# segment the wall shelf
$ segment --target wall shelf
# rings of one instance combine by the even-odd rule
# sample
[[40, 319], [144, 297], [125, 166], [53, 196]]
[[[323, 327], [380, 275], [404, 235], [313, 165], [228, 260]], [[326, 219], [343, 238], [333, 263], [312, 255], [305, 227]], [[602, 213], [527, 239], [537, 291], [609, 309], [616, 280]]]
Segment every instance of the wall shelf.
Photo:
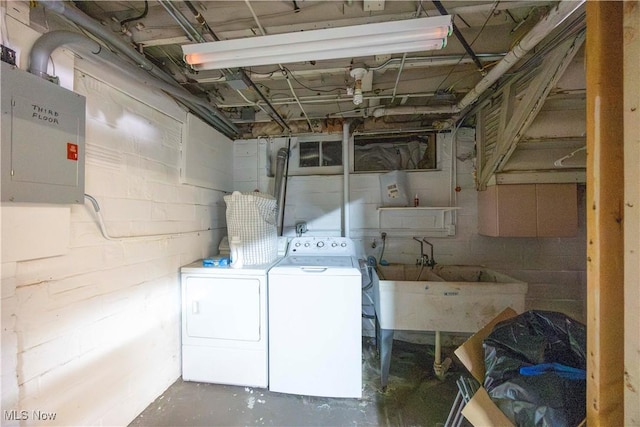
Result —
[[[381, 206], [377, 208], [378, 214], [378, 223], [380, 229], [414, 229], [418, 228], [424, 231], [428, 231], [430, 236], [436, 237], [455, 236], [455, 226], [453, 221], [451, 212], [460, 209], [460, 207], [435, 207], [431, 206], [403, 207]], [[383, 212], [387, 212], [385, 222], [382, 214]]]
[[379, 212], [380, 211], [403, 210], [433, 210], [448, 211], [460, 209], [460, 207], [439, 207], [423, 206], [419, 206], [417, 207], [378, 207]]

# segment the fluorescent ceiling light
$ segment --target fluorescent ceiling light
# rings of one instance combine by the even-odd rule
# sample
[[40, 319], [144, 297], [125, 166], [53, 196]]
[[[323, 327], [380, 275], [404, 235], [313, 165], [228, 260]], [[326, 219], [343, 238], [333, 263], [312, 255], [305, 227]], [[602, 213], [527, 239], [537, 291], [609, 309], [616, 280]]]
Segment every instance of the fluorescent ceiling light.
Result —
[[415, 52], [440, 49], [444, 47], [452, 28], [452, 16], [441, 16], [317, 30], [202, 43], [182, 46], [186, 62], [198, 70], [230, 68], [320, 60], [346, 58], [384, 54]]

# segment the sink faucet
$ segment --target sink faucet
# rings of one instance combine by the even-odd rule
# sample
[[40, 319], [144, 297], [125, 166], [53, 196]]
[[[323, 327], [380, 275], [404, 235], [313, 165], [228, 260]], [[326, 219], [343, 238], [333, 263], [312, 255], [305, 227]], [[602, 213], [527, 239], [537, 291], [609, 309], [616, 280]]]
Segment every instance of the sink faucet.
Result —
[[[412, 238], [420, 243], [420, 258], [416, 260], [416, 265], [427, 266], [433, 269], [436, 263], [433, 257], [433, 245], [424, 238], [420, 239], [419, 237], [414, 237]], [[423, 243], [429, 244], [430, 248], [430, 256], [424, 253], [424, 247]]]
[[436, 263], [434, 258], [433, 251], [433, 245], [424, 238], [421, 240], [428, 245], [430, 246], [430, 258], [427, 259], [427, 265], [433, 269]]

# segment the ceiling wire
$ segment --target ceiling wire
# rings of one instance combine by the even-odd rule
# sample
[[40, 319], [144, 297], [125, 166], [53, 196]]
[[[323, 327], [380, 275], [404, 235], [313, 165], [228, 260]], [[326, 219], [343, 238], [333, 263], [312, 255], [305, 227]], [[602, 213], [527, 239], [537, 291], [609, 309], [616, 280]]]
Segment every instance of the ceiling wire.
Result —
[[220, 40], [218, 36], [216, 35], [208, 24], [208, 23], [199, 11], [193, 5], [190, 1], [186, 0], [184, 2], [187, 7], [193, 14], [196, 20], [211, 37], [216, 41]]
[[140, 15], [128, 18], [121, 21], [120, 22], [120, 26], [122, 27], [126, 23], [142, 19], [146, 17], [149, 9], [148, 6], [148, 0], [144, 0], [144, 9], [142, 13]]
[[539, 66], [542, 60], [547, 53], [554, 49], [567, 39], [576, 35], [582, 31], [585, 31], [585, 18], [584, 13], [578, 15], [575, 20], [561, 30], [552, 40], [535, 51], [535, 52], [518, 70], [511, 73], [505, 73], [506, 76], [513, 75], [533, 69]]
[[[390, 103], [392, 105], [395, 100], [398, 86], [404, 67], [407, 56], [407, 52], [404, 52], [402, 57], [400, 66], [398, 70], [395, 82], [393, 89], [392, 96]], [[420, 16], [420, 14], [423, 9], [422, 0], [420, 0], [415, 15], [416, 18]]]
[[[475, 38], [473, 40], [468, 46], [472, 46], [483, 32], [485, 28], [492, 16], [500, 1], [495, 0], [493, 6], [486, 19]], [[457, 64], [453, 66], [449, 72], [437, 87], [435, 92], [438, 92], [445, 82], [450, 76], [466, 55], [463, 54]], [[449, 86], [448, 89], [452, 89], [452, 86]]]
[[519, 24], [519, 23], [507, 8], [506, 13], [509, 17], [510, 17], [514, 24]]
[[165, 9], [166, 11], [178, 24], [191, 41], [199, 43], [207, 42], [202, 35], [189, 21], [182, 13], [172, 1], [168, 0], [157, 0]]
[[[289, 78], [289, 74], [286, 68], [283, 67], [282, 64], [278, 64], [278, 66], [285, 77], [285, 78], [290, 89], [292, 95], [296, 101], [309, 126], [310, 131], [313, 131], [313, 126], [307, 114], [297, 96]], [[249, 0], [244, 0], [249, 9], [262, 35], [267, 35], [259, 20]]]
[[[460, 43], [463, 47], [465, 51], [472, 59], [483, 76], [485, 75], [482, 65], [475, 53], [462, 34], [459, 29], [454, 20], [452, 20], [452, 30], [454, 34]], [[432, 0], [432, 2], [436, 7], [441, 14], [442, 15], [449, 15], [446, 9], [439, 0]]]
[[[257, 86], [249, 77], [243, 69], [239, 69], [239, 74], [243, 82], [254, 90], [257, 95], [261, 98], [264, 103], [264, 106], [257, 102], [253, 102], [247, 99], [239, 88], [235, 91], [246, 101], [259, 108], [278, 123], [279, 126], [284, 130], [290, 131], [291, 129], [279, 113], [271, 104], [267, 98]], [[216, 41], [220, 40], [218, 37], [208, 24], [206, 20], [189, 0], [184, 0], [185, 4], [195, 17], [196, 20], [209, 35]], [[232, 70], [224, 69], [222, 74], [227, 78], [232, 74]], [[200, 37], [202, 42], [206, 41], [195, 28], [194, 30]], [[166, 0], [157, 0], [161, 2]], [[178, 15], [182, 15], [181, 13], [177, 13]]]
[[272, 77], [273, 75], [279, 71], [280, 70], [276, 70], [269, 72], [258, 72], [248, 69], [245, 70], [245, 71], [250, 74], [256, 75], [259, 76], [265, 76], [268, 78]]
[[[314, 9], [321, 9], [324, 2], [312, 2], [312, 4], [306, 4], [310, 2], [305, 1], [303, 6], [297, 11], [291, 8], [268, 14], [262, 15], [262, 19], [280, 18], [293, 15], [299, 13], [312, 13]], [[226, 26], [234, 29], [239, 27], [237, 26], [251, 25], [252, 21], [255, 23], [255, 19], [251, 18], [243, 18], [245, 17], [231, 20], [226, 20], [223, 22], [217, 22], [215, 26], [219, 28]]]
[[262, 105], [259, 101], [252, 101], [247, 98], [242, 92], [241, 90], [237, 90], [236, 92], [251, 106], [257, 107], [258, 108], [268, 115], [269, 115], [269, 113]]
[[[341, 97], [339, 94], [337, 97], [323, 98], [320, 96], [312, 95], [314, 96], [300, 97], [299, 98], [301, 102], [307, 104], [345, 103], [349, 102], [352, 103], [352, 96], [347, 96]], [[294, 100], [291, 96], [284, 93], [272, 93], [272, 103], [275, 105], [285, 105], [294, 102]], [[427, 92], [425, 93], [404, 94], [400, 96], [411, 99], [414, 98], [429, 98], [433, 97], [437, 94], [433, 92]], [[368, 95], [363, 97], [364, 100], [383, 100], [390, 99], [392, 95]], [[239, 108], [247, 105], [235, 103], [237, 104], [225, 104], [221, 105], [221, 108]]]
[[405, 52], [402, 57], [402, 60], [397, 74], [396, 79], [394, 86], [390, 103], [393, 103], [395, 99], [397, 91], [398, 86], [402, 72], [403, 71], [407, 53]]
[[291, 71], [291, 70], [286, 67], [283, 67], [287, 72], [289, 76], [298, 83], [302, 87], [312, 91], [319, 92], [328, 92], [341, 91], [343, 87], [337, 87], [333, 89], [329, 89], [329, 90], [325, 89], [313, 88], [306, 85], [299, 81]]

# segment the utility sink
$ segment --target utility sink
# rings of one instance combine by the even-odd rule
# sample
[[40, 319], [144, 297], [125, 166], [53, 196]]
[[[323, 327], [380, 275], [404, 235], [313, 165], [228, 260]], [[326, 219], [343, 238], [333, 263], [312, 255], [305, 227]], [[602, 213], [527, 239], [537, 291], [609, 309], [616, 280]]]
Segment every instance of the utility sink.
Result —
[[499, 283], [518, 283], [519, 281], [503, 274], [481, 266], [467, 265], [437, 265], [432, 269], [433, 273], [447, 282], [466, 282]]
[[387, 266], [378, 266], [378, 279], [374, 291], [378, 321], [383, 329], [460, 332], [474, 333], [508, 306], [519, 312], [523, 312], [527, 284], [503, 274], [482, 266], [466, 265], [437, 265], [433, 268], [411, 265], [391, 264]]
[[506, 308], [510, 307], [519, 313], [524, 312], [527, 284], [503, 274], [482, 266], [466, 265], [435, 265], [433, 269], [427, 266], [396, 264], [378, 266], [376, 272], [379, 278], [374, 278], [374, 299], [377, 319], [379, 325], [378, 338], [381, 343], [382, 381], [385, 387], [389, 367], [384, 365], [389, 359], [394, 330], [423, 331], [436, 331], [436, 362], [434, 366], [437, 376], [443, 375], [447, 368], [440, 366], [440, 351], [439, 344], [440, 332], [475, 333]]

